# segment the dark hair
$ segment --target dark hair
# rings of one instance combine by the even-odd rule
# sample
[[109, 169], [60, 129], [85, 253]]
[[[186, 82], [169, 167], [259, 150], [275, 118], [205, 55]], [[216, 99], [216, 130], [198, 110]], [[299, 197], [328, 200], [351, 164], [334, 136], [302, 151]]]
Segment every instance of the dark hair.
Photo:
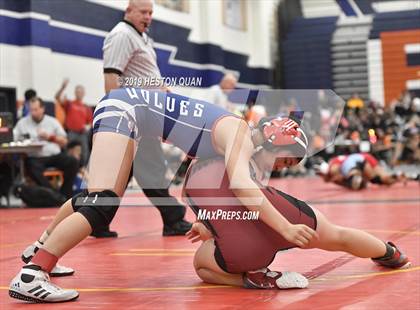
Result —
[[26, 101], [31, 99], [37, 96], [37, 95], [36, 91], [32, 89], [29, 89], [25, 91], [24, 96]]
[[278, 154], [285, 153], [289, 153], [293, 155], [291, 156], [281, 156], [280, 154], [279, 158], [284, 157], [288, 157], [299, 158], [303, 159], [306, 156], [307, 152], [300, 144], [296, 143], [294, 144], [287, 145], [272, 147], [274, 148], [268, 149], [266, 148], [267, 151], [274, 153], [280, 153]]
[[44, 108], [45, 106], [45, 104], [43, 100], [39, 97], [33, 97], [30, 99], [30, 103], [35, 102], [39, 102], [40, 107]]
[[67, 144], [67, 148], [68, 150], [78, 146], [82, 146], [81, 142], [77, 140], [73, 140], [71, 141]]
[[[360, 190], [366, 187], [367, 184], [361, 175], [351, 175], [345, 179], [345, 183], [346, 187], [347, 187], [354, 190]], [[352, 183], [355, 181], [357, 183]]]
[[[305, 157], [289, 157], [297, 161], [296, 165], [300, 163], [303, 159]], [[284, 160], [286, 158], [290, 158], [288, 157], [277, 157], [275, 161], [275, 163], [279, 160]]]

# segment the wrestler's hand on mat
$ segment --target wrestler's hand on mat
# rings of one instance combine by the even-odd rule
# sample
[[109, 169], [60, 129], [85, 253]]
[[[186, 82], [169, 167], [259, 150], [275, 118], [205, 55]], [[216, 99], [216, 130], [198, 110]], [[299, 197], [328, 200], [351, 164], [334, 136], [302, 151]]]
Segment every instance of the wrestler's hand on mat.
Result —
[[303, 248], [307, 247], [312, 239], [315, 238], [319, 238], [319, 237], [316, 231], [307, 226], [303, 224], [298, 224], [294, 225], [292, 224], [282, 233], [283, 237], [288, 241], [295, 244], [300, 247]]
[[212, 234], [210, 232], [202, 223], [196, 222], [195, 222], [192, 227], [186, 234], [187, 238], [193, 243], [200, 241], [205, 241], [211, 238], [212, 238]]

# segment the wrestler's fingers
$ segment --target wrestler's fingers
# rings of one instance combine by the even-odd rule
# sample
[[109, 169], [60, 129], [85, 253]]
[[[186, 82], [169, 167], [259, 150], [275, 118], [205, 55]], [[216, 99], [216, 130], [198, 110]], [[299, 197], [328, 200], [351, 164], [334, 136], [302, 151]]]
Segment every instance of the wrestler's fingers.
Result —
[[300, 236], [303, 237], [309, 241], [313, 239], [312, 238], [314, 237], [312, 234], [305, 230], [303, 230], [300, 232]]
[[193, 238], [198, 235], [200, 235], [196, 232], [195, 231], [191, 232], [191, 233], [187, 235], [187, 239], [189, 239]]
[[309, 244], [310, 240], [303, 236], [299, 236], [297, 239], [304, 245], [305, 245]]
[[197, 237], [197, 235], [193, 235], [193, 236], [188, 237], [188, 241], [189, 239], [191, 242], [195, 242], [194, 241]]
[[313, 229], [305, 225], [305, 231], [309, 233], [314, 237], [318, 239], [319, 239], [319, 234]]
[[299, 247], [304, 247], [304, 244], [298, 239], [296, 239], [294, 243]]
[[198, 236], [192, 239], [191, 242], [193, 243], [197, 242], [201, 240], [201, 236], [199, 234]]

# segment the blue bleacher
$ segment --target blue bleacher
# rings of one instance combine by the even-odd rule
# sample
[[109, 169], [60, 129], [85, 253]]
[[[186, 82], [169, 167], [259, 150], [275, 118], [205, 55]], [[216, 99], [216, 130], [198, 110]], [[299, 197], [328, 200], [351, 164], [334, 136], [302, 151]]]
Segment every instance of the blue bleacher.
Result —
[[312, 19], [299, 18], [295, 19], [290, 26], [289, 30], [283, 43], [282, 49], [285, 83], [284, 87], [292, 89], [332, 89], [331, 54], [331, 39], [336, 27], [337, 17], [325, 17], [323, 18], [310, 18]]
[[420, 10], [411, 10], [413, 11], [390, 12], [384, 13], [380, 13], [375, 15], [373, 20], [372, 27], [369, 37], [371, 39], [376, 39], [380, 37], [380, 33], [386, 31], [397, 31], [415, 29], [420, 29]]

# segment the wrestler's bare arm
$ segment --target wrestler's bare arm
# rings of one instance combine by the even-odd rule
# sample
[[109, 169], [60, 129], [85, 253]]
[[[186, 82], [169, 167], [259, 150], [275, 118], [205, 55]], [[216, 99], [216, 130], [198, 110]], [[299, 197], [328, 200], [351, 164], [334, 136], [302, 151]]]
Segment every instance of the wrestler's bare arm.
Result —
[[247, 124], [243, 120], [231, 118], [225, 118], [220, 121], [215, 129], [215, 142], [218, 148], [225, 153], [225, 161], [232, 191], [241, 203], [248, 209], [252, 211], [259, 211], [259, 218], [268, 225], [280, 234], [287, 238], [287, 236], [293, 239], [289, 234], [293, 229], [293, 225], [284, 216], [279, 213], [265, 196], [257, 185], [250, 177], [249, 163], [254, 152], [254, 146], [251, 137], [251, 131]]

